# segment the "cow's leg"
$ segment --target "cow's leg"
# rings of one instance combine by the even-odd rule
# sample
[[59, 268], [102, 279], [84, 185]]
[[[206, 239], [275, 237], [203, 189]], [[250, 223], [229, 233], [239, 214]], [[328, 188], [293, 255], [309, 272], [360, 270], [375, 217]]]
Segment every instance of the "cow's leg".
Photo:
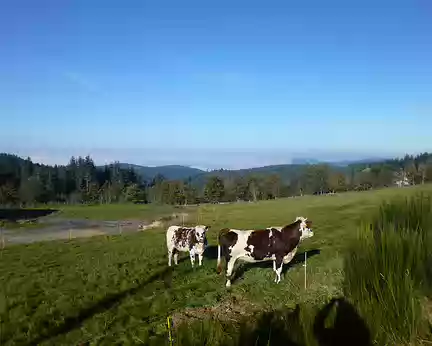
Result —
[[199, 266], [202, 266], [203, 254], [201, 253], [198, 254]]
[[178, 256], [179, 254], [177, 250], [175, 248], [173, 252], [174, 261], [175, 265], [178, 265]]
[[[277, 273], [276, 262], [276, 260], [273, 260], [273, 270], [276, 274]], [[277, 277], [276, 275], [274, 282], [278, 281], [277, 280]]]
[[283, 267], [283, 258], [282, 256], [280, 257], [276, 257], [275, 265], [276, 269], [276, 278], [275, 282], [278, 284], [281, 280], [281, 275]]
[[227, 269], [226, 274], [227, 278], [226, 287], [230, 287], [231, 286], [232, 274], [235, 262], [237, 258], [233, 257], [231, 257], [228, 262], [227, 265]]
[[173, 251], [173, 249], [168, 249], [168, 266], [171, 267], [171, 263]]
[[190, 249], [189, 256], [190, 254], [190, 259], [192, 267], [194, 267], [195, 257], [196, 253], [195, 255], [195, 251], [191, 250]]

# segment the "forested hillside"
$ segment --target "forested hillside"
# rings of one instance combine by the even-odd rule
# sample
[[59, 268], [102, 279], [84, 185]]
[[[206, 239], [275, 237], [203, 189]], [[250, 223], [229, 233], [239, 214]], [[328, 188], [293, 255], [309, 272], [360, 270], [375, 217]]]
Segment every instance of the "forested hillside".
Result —
[[23, 159], [15, 155], [5, 154], [0, 154], [0, 205], [32, 205], [36, 203], [47, 203], [51, 202], [70, 203], [109, 203], [118, 202], [126, 196], [131, 188], [136, 186], [144, 188], [139, 177], [133, 169], [122, 169], [117, 162], [97, 169], [91, 157], [72, 157], [68, 165], [62, 166], [49, 166], [31, 162], [31, 158]]
[[[363, 190], [395, 185], [398, 181], [401, 184], [421, 184], [432, 181], [432, 154], [426, 153], [416, 156], [406, 156], [401, 159], [388, 160], [381, 162], [352, 164], [342, 167], [328, 164], [280, 165], [241, 170], [220, 170], [183, 178], [189, 170], [178, 170], [179, 166], [165, 166], [177, 172], [182, 178], [173, 179], [165, 176], [156, 170], [148, 177], [139, 175], [136, 166], [115, 163], [98, 168], [90, 157], [71, 158], [69, 164], [62, 166], [50, 166], [33, 163], [30, 158], [25, 159], [9, 154], [0, 154], [0, 205], [6, 206], [21, 205], [29, 206], [44, 203], [109, 203], [126, 202], [184, 204], [211, 202], [270, 199], [291, 196], [353, 190]], [[191, 168], [189, 172], [202, 172]]]
[[133, 168], [137, 174], [141, 176], [143, 180], [150, 180], [155, 178], [158, 174], [162, 175], [167, 179], [172, 180], [181, 179], [185, 179], [189, 177], [199, 175], [205, 172], [201, 170], [196, 168], [178, 165], [170, 165], [153, 167], [124, 163], [120, 163], [120, 167], [126, 169]]

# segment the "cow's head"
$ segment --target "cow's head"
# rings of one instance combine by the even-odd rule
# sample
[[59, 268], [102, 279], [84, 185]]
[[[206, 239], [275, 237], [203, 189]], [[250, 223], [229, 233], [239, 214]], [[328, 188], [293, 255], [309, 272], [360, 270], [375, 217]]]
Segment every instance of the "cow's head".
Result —
[[312, 222], [306, 218], [301, 216], [296, 218], [296, 222], [299, 221], [300, 221], [300, 227], [301, 235], [300, 240], [303, 240], [312, 237], [314, 234], [311, 228], [311, 226]]
[[203, 225], [202, 225], [199, 225], [195, 226], [195, 235], [198, 242], [204, 242], [206, 233], [209, 228], [211, 227]]

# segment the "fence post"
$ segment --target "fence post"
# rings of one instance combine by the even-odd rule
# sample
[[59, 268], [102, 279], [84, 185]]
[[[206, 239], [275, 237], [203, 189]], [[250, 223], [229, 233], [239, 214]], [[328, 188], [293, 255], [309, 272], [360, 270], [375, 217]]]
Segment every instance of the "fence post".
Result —
[[307, 251], [305, 251], [305, 258], [304, 269], [305, 267], [304, 272], [304, 287], [306, 290], [307, 286]]
[[167, 316], [167, 327], [168, 331], [169, 345], [172, 346], [173, 344], [172, 329], [170, 316]]
[[5, 242], [4, 235], [3, 222], [0, 223], [1, 240], [1, 245], [2, 243], [1, 247], [2, 251], [5, 247]]
[[69, 242], [72, 238], [72, 229], [73, 221], [69, 220], [68, 222], [69, 224]]
[[118, 230], [120, 235], [122, 234], [122, 228], [119, 220], [117, 223]]

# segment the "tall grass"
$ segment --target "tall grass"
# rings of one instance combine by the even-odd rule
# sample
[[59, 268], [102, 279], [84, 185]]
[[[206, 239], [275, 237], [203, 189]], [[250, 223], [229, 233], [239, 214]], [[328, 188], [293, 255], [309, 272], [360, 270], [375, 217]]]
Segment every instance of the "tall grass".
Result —
[[427, 332], [427, 323], [422, 309], [421, 302], [423, 297], [430, 297], [432, 290], [432, 278], [431, 274], [432, 262], [432, 196], [421, 193], [410, 198], [398, 199], [382, 204], [378, 211], [369, 218], [361, 227], [358, 238], [352, 246], [345, 259], [345, 271], [344, 290], [345, 294], [354, 304], [360, 313], [366, 320], [378, 344], [407, 344], [425, 336]]

